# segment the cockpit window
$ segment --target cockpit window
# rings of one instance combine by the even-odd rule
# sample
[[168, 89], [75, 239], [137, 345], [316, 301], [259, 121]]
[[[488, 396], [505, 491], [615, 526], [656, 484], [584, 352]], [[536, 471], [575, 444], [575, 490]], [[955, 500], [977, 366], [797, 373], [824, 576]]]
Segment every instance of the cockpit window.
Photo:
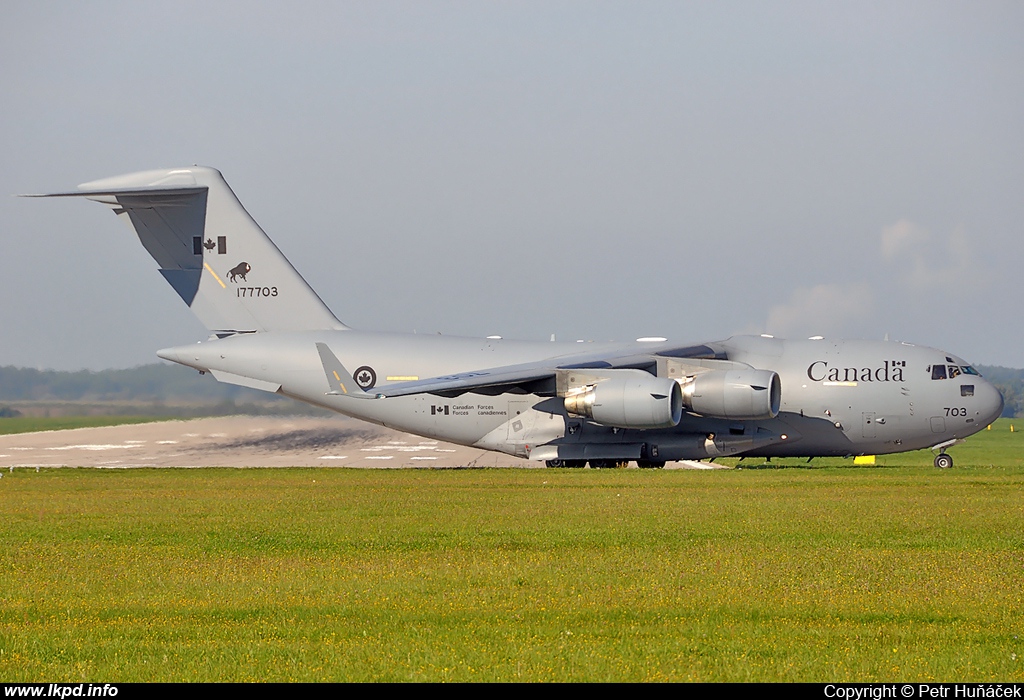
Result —
[[963, 384], [965, 385], [961, 385], [961, 397], [970, 397], [974, 395], [974, 385], [969, 385]]
[[979, 372], [973, 367], [950, 364], [948, 365], [931, 365], [926, 370], [931, 372], [932, 380], [952, 379], [962, 375], [981, 376]]

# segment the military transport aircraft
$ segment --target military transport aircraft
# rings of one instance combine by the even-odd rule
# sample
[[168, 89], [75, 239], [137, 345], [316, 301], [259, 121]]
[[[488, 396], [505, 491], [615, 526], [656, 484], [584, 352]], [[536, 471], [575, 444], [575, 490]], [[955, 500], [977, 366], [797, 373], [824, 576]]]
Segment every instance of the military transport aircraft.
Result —
[[889, 453], [928, 448], [938, 451], [935, 466], [952, 467], [946, 448], [989, 425], [1002, 412], [1003, 397], [969, 364], [952, 353], [902, 342], [824, 339], [784, 340], [766, 336], [742, 336], [696, 344], [649, 337], [622, 343], [530, 342], [352, 330], [338, 320], [245, 210], [218, 170], [198, 166], [134, 173], [86, 183], [74, 191], [34, 196], [78, 196], [104, 203], [133, 228], [165, 278], [211, 333], [206, 341], [158, 351], [159, 357], [208, 373], [223, 382], [274, 392], [358, 418], [419, 435], [546, 462], [550, 467], [613, 467], [636, 461], [640, 467], [662, 467], [668, 461], [735, 456], [842, 456]]

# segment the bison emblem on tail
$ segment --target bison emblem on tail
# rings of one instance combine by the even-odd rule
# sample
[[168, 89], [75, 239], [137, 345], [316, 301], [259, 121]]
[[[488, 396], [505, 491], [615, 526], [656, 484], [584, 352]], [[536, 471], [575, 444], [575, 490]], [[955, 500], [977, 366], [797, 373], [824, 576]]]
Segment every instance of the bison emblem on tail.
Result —
[[237, 277], [241, 277], [242, 281], [246, 281], [246, 275], [251, 269], [250, 265], [246, 262], [242, 262], [227, 272], [231, 282], [235, 282]]

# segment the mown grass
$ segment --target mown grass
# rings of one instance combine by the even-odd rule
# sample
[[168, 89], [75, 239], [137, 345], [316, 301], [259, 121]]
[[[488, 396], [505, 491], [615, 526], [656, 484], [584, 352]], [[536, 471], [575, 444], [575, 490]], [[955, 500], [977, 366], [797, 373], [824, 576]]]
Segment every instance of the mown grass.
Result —
[[830, 466], [705, 472], [618, 470], [73, 470], [13, 471], [0, 480], [0, 513], [5, 531], [0, 556], [0, 678], [7, 680], [287, 680], [862, 681], [923, 680], [1021, 681], [1024, 652], [1024, 501], [1024, 435], [999, 426], [955, 450], [958, 467], [944, 472], [931, 467], [930, 453], [916, 454], [917, 464], [856, 468]]
[[168, 420], [168, 416], [130, 415], [88, 415], [86, 416], [57, 416], [51, 417], [29, 416], [20, 416], [0, 418], [0, 435], [34, 432], [96, 427], [164, 421]]

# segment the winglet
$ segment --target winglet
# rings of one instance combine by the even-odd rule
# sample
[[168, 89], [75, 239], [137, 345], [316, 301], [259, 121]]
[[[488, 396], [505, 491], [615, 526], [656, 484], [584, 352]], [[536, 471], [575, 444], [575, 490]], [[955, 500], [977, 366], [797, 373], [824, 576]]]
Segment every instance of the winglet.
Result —
[[319, 353], [330, 390], [326, 395], [343, 395], [355, 398], [380, 398], [375, 395], [367, 393], [356, 384], [350, 374], [326, 344], [318, 342], [316, 346]]

